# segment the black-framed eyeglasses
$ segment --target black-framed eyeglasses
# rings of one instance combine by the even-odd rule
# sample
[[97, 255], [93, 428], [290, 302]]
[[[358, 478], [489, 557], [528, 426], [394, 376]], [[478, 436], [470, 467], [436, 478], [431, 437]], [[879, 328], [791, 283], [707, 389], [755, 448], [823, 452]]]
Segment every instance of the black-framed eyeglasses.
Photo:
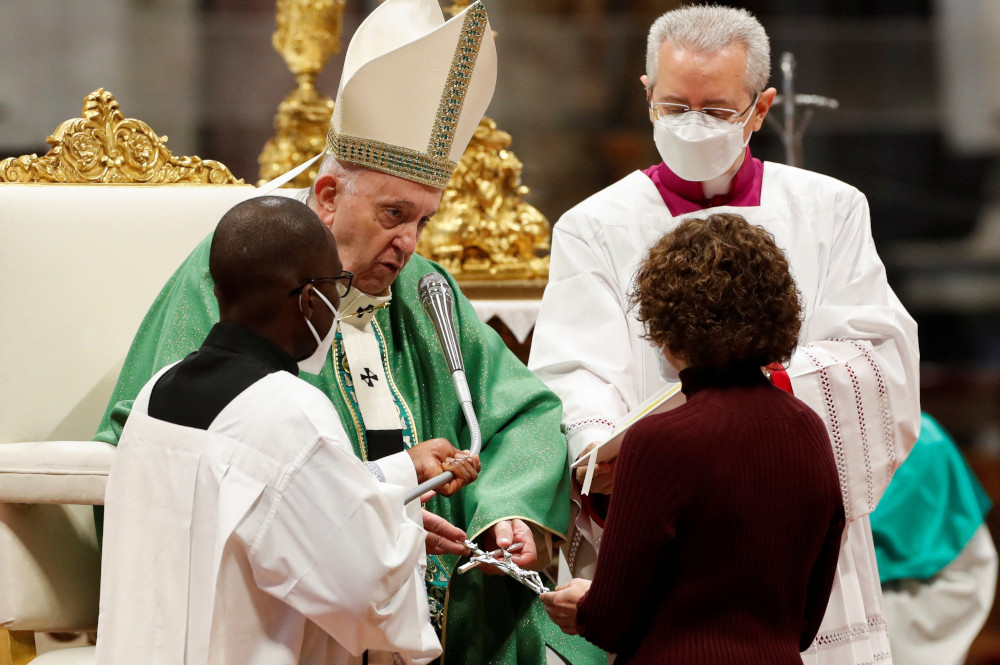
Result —
[[649, 107], [655, 114], [657, 118], [674, 117], [693, 112], [700, 113], [721, 120], [732, 123], [748, 112], [757, 102], [759, 98], [759, 93], [750, 104], [742, 111], [737, 111], [733, 109], [708, 107], [697, 110], [691, 108], [687, 105], [678, 103], [664, 102], [655, 103], [647, 99]]
[[342, 300], [349, 293], [354, 275], [351, 271], [344, 271], [341, 275], [329, 277], [325, 277], [310, 279], [305, 281], [296, 288], [291, 290], [288, 295], [291, 296], [300, 294], [306, 285], [311, 284], [315, 285], [324, 282], [335, 282], [338, 295]]

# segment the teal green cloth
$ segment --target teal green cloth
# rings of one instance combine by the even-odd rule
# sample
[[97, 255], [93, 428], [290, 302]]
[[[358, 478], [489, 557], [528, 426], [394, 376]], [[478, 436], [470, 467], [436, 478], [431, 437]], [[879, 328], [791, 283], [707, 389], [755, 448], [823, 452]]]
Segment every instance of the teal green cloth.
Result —
[[[455, 322], [483, 439], [482, 472], [478, 480], [450, 498], [434, 497], [426, 507], [475, 536], [500, 520], [519, 516], [560, 537], [567, 532], [569, 517], [569, 476], [565, 438], [560, 430], [561, 402], [506, 347], [497, 334], [480, 320], [448, 272], [415, 254], [394, 282], [392, 305], [375, 313], [375, 322], [392, 380], [409, 408], [419, 441], [442, 436], [464, 450], [470, 446], [470, 435], [432, 325], [419, 304], [416, 284], [426, 272], [437, 271], [449, 281], [455, 293]], [[450, 578], [444, 609], [444, 664], [496, 663], [541, 665], [545, 662], [544, 643], [549, 643], [571, 663], [606, 665], [605, 654], [580, 638], [565, 636], [548, 618], [540, 601], [528, 590], [508, 578], [487, 578], [478, 571], [455, 576], [458, 557], [442, 556]], [[196, 350], [219, 317], [207, 264], [211, 236], [201, 243], [168, 281], [147, 314], [136, 335], [95, 439], [116, 444], [134, 399], [143, 385], [161, 368]], [[302, 376], [329, 396], [340, 415], [357, 455], [364, 460], [364, 432], [356, 406], [346, 395], [329, 358], [320, 376]]]
[[982, 523], [992, 503], [951, 438], [932, 417], [923, 413], [920, 435], [912, 451], [896, 473], [870, 518], [879, 573], [882, 583], [903, 579], [929, 579], [956, 558]]

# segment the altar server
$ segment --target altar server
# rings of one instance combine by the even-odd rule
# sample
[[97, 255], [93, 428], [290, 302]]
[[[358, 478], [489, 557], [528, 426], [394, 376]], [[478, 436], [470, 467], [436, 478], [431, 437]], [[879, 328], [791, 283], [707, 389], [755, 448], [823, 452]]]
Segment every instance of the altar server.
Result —
[[[284, 197], [266, 197], [239, 204], [223, 217], [214, 236], [209, 259], [221, 316], [198, 351], [155, 375], [139, 393], [119, 443], [107, 490], [97, 662], [109, 665], [125, 663], [361, 663], [367, 649], [378, 650], [370, 661], [427, 663], [441, 652], [430, 622], [423, 584], [424, 531], [403, 512], [404, 486], [378, 482], [354, 455], [336, 411], [320, 391], [296, 377], [300, 369], [314, 372], [329, 350], [341, 297], [349, 293], [352, 274], [343, 271], [332, 235], [308, 207]], [[410, 472], [409, 487], [446, 469], [458, 476], [443, 490], [450, 493], [476, 478], [478, 459], [461, 456], [445, 442], [439, 442], [448, 455], [438, 466]]]
[[[718, 6], [689, 6], [665, 13], [650, 28], [645, 74], [640, 77], [661, 163], [633, 173], [569, 210], [554, 227], [550, 276], [534, 335], [529, 365], [562, 399], [571, 460], [612, 432], [616, 420], [677, 377], [667, 367], [662, 378], [656, 349], [642, 338], [642, 329], [626, 298], [637, 265], [652, 243], [688, 216], [733, 211], [770, 231], [789, 258], [791, 271], [804, 298], [804, 324], [786, 372], [771, 372], [824, 419], [832, 443], [848, 524], [831, 599], [815, 642], [803, 655], [804, 663], [890, 663], [891, 657], [868, 516], [916, 439], [920, 424], [917, 328], [887, 283], [884, 267], [873, 246], [867, 200], [857, 189], [824, 175], [755, 159], [747, 146], [774, 101], [776, 89], [768, 87], [770, 53], [767, 35], [748, 11]], [[595, 477], [595, 489], [613, 492], [613, 463]], [[584, 518], [580, 523], [594, 542], [599, 538], [599, 528]]]

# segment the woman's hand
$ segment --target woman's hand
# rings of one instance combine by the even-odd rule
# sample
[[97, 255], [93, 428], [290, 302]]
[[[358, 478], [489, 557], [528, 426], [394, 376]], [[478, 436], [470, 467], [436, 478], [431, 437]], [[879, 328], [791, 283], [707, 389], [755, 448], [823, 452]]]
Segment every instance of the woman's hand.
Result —
[[580, 600], [587, 592], [592, 584], [590, 580], [576, 578], [567, 584], [556, 587], [555, 591], [542, 594], [540, 597], [551, 620], [557, 624], [564, 633], [571, 635], [578, 635], [577, 620], [577, 607]]

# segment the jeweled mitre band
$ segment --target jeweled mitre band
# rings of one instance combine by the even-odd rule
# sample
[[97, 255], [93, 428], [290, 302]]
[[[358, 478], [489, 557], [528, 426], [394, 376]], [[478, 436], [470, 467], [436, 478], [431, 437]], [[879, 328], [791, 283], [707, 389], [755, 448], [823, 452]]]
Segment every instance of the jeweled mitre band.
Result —
[[372, 139], [339, 133], [331, 126], [327, 139], [327, 148], [337, 159], [367, 167], [441, 189], [446, 187], [457, 166], [449, 157], [468, 88], [487, 26], [487, 13], [481, 2], [477, 2], [466, 11], [459, 37], [425, 152]]

